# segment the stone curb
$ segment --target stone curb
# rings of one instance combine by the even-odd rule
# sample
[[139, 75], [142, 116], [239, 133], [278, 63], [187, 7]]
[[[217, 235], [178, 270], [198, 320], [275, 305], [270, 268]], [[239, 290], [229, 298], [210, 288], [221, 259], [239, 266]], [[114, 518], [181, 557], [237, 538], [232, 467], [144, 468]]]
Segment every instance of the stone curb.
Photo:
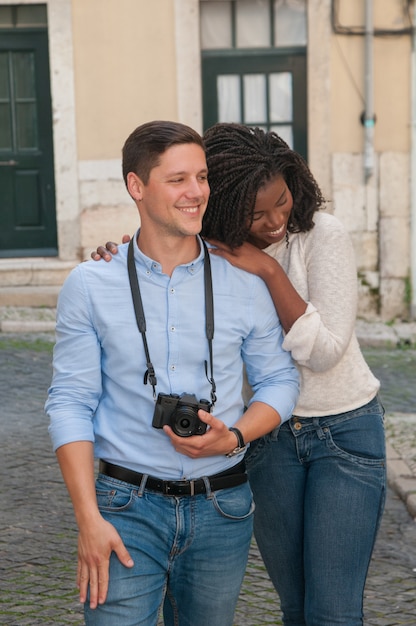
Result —
[[416, 520], [416, 477], [409, 466], [391, 444], [387, 440], [386, 444], [387, 462], [387, 479], [390, 486], [405, 503], [410, 515]]

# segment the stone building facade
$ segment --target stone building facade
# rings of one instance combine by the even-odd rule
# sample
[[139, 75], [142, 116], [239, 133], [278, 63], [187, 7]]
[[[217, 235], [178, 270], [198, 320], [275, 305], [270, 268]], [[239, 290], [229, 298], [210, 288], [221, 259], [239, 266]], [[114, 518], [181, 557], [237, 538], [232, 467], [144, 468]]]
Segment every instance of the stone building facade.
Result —
[[[305, 58], [305, 67], [299, 81], [301, 95], [292, 98], [297, 114], [284, 128], [303, 134], [305, 156], [328, 201], [327, 210], [338, 216], [351, 233], [357, 257], [360, 318], [389, 320], [416, 317], [415, 293], [416, 235], [414, 176], [415, 159], [416, 63], [414, 59], [413, 1], [391, 0], [136, 0], [44, 0], [48, 43], [57, 250], [12, 249], [0, 239], [0, 305], [24, 305], [53, 306], [62, 281], [75, 264], [89, 257], [91, 250], [108, 239], [119, 240], [124, 232], [132, 233], [137, 225], [137, 211], [128, 196], [121, 177], [120, 152], [124, 140], [135, 126], [152, 119], [174, 119], [188, 124], [202, 132], [209, 112], [217, 120], [222, 110], [208, 111], [205, 58], [235, 59], [236, 74], [249, 78], [250, 70], [244, 70], [245, 59], [266, 59], [267, 63], [290, 63], [293, 58]], [[0, 60], [7, 47], [1, 43], [3, 33], [15, 32], [23, 37], [33, 31], [26, 25], [8, 23], [8, 8], [40, 6], [39, 0], [0, 0]], [[210, 20], [219, 20], [219, 14], [234, 16], [230, 24], [230, 44], [217, 43], [209, 32]], [[299, 27], [289, 44], [278, 39], [280, 18], [290, 25], [293, 18]], [[260, 42], [261, 16], [274, 14], [271, 41]], [[256, 28], [247, 23], [251, 16], [256, 19]], [[0, 188], [0, 227], [3, 200]]]

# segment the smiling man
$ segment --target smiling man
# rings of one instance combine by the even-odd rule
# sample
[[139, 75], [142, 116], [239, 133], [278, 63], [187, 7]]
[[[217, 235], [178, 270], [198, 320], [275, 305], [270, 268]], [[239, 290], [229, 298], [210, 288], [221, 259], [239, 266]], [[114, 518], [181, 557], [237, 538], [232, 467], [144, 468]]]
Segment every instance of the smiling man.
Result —
[[[113, 263], [81, 263], [68, 277], [59, 296], [53, 378], [46, 405], [53, 444], [73, 505], [79, 529], [77, 580], [88, 626], [156, 626], [162, 603], [165, 625], [231, 626], [247, 560], [252, 531], [253, 500], [244, 465], [245, 446], [289, 418], [298, 398], [298, 376], [289, 354], [282, 349], [282, 329], [264, 281], [234, 267], [218, 256], [211, 258], [199, 236], [209, 194], [204, 146], [200, 135], [185, 125], [157, 120], [140, 126], [129, 136], [123, 148], [123, 175], [128, 191], [138, 207], [141, 226], [129, 244], [122, 245]], [[247, 409], [241, 398], [243, 364], [254, 393]], [[94, 474], [94, 457], [100, 459], [97, 479]]]

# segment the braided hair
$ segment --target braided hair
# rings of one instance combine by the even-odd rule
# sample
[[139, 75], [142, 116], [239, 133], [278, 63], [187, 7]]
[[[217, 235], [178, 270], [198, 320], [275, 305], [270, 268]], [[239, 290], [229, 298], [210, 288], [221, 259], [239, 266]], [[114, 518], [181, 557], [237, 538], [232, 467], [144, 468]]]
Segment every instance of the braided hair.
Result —
[[211, 191], [207, 209], [203, 221], [202, 235], [207, 238], [217, 239], [234, 248], [240, 246], [248, 238], [253, 219], [256, 197], [260, 188], [277, 176], [282, 175], [293, 197], [293, 206], [287, 227], [289, 232], [306, 232], [314, 226], [313, 215], [326, 202], [304, 159], [287, 145], [276, 133], [233, 123], [217, 123], [206, 131], [204, 135], [208, 168], [208, 179]]

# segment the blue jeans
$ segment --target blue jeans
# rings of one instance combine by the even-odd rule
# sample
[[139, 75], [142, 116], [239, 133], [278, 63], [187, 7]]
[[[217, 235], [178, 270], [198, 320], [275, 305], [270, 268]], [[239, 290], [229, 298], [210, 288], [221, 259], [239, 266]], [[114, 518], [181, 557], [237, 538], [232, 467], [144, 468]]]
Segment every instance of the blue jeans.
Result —
[[269, 435], [259, 440], [250, 448], [247, 459], [247, 467], [256, 505], [254, 524], [255, 537], [269, 574], [280, 597], [284, 626], [361, 626], [363, 622], [363, 594], [368, 568], [384, 506], [386, 483], [385, 443], [383, 419], [384, 410], [376, 397], [367, 405], [347, 413], [318, 418], [293, 418]]
[[156, 626], [160, 607], [164, 601], [164, 617], [166, 626], [233, 626], [233, 616], [245, 570], [252, 533], [254, 507], [251, 490], [248, 483], [236, 487], [194, 496], [172, 497], [146, 490], [100, 474], [96, 483], [98, 503], [102, 516], [116, 527], [134, 561], [134, 568], [125, 568], [113, 553], [110, 560], [110, 581], [107, 602], [92, 611], [86, 602], [84, 608], [86, 624], [90, 626]]

